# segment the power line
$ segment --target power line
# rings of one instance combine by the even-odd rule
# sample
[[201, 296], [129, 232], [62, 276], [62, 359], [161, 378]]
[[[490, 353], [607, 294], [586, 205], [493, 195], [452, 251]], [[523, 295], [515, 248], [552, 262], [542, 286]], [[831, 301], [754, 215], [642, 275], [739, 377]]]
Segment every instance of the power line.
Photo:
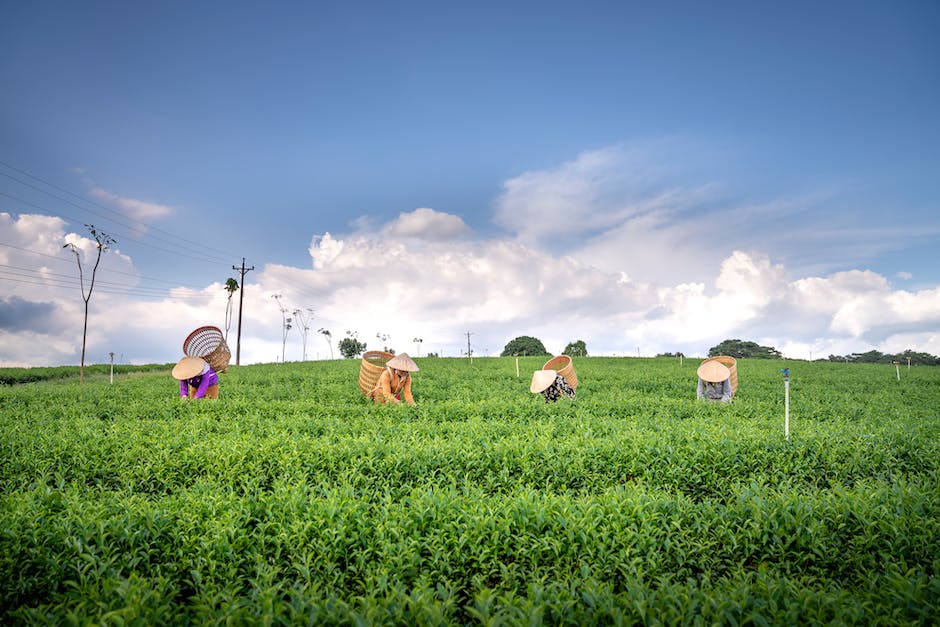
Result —
[[[102, 274], [107, 274], [114, 273], [166, 284], [177, 287], [182, 287], [190, 289], [203, 289], [190, 286], [181, 285], [177, 282], [140, 275], [133, 273], [116, 270], [105, 267], [101, 269]], [[0, 246], [4, 246], [35, 255], [44, 257], [71, 265], [75, 262], [72, 260], [40, 252], [6, 243], [0, 242]]]
[[[173, 299], [186, 300], [199, 298], [201, 299], [205, 298], [205, 294], [198, 292], [191, 294], [171, 294], [167, 292], [152, 293], [144, 292], [139, 288], [117, 289], [105, 286], [100, 287], [96, 281], [96, 292], [121, 295], [125, 295], [129, 294], [143, 298], [162, 299]], [[13, 278], [5, 275], [0, 270], [0, 281], [6, 281], [16, 283], [35, 285], [54, 288], [74, 288], [78, 283], [74, 281], [70, 282], [60, 279], [33, 280]], [[184, 290], [195, 291], [188, 288], [180, 288]]]
[[[86, 203], [93, 205], [107, 212], [124, 219], [127, 217], [119, 213], [94, 201], [49, 182], [24, 170], [16, 167], [1, 160], [0, 164], [9, 169], [24, 175], [47, 186], [79, 199]], [[197, 242], [187, 239], [154, 226], [135, 220], [137, 225], [151, 229], [164, 234], [178, 240], [184, 241], [194, 245], [200, 250], [213, 250], [223, 256], [230, 256], [229, 252], [219, 250], [207, 245], [203, 242]], [[20, 181], [23, 184], [54, 197], [57, 197], [47, 191], [36, 188], [24, 182]], [[96, 215], [100, 215], [86, 208], [78, 207]], [[0, 173], [9, 178], [17, 179], [5, 173]], [[59, 198], [65, 202], [69, 201]]]
[[[181, 246], [177, 243], [154, 236], [148, 236], [155, 240], [168, 243], [179, 248], [179, 250], [171, 250], [145, 241], [140, 237], [134, 237], [129, 231], [119, 234], [122, 238], [126, 238], [140, 245], [163, 252], [186, 257], [199, 261], [210, 262], [225, 262], [224, 258], [205, 255], [197, 256], [188, 253], [194, 252], [189, 247]], [[58, 210], [52, 210], [5, 192], [0, 191], [0, 195], [4, 196], [50, 214], [60, 215], [76, 222], [81, 221]], [[96, 215], [100, 215], [65, 199], [59, 199], [80, 209]], [[114, 220], [118, 224], [128, 229], [135, 229], [133, 225]], [[154, 229], [157, 227], [149, 227], [140, 223], [144, 228]], [[4, 176], [10, 176], [1, 172]]]
[[[0, 264], [0, 268], [9, 268], [10, 270], [0, 270], [2, 272], [16, 276], [22, 276], [33, 278], [45, 279], [51, 277], [55, 280], [71, 280], [77, 277], [72, 275], [50, 272], [43, 272], [27, 268], [12, 266], [5, 264]], [[156, 287], [151, 287], [97, 280], [96, 285], [110, 286], [116, 288], [125, 288], [129, 290], [166, 293], [168, 288]], [[195, 291], [203, 291], [200, 289], [194, 288], [190, 288], [183, 286], [174, 286], [183, 289], [192, 289]], [[106, 275], [103, 271], [101, 274]]]

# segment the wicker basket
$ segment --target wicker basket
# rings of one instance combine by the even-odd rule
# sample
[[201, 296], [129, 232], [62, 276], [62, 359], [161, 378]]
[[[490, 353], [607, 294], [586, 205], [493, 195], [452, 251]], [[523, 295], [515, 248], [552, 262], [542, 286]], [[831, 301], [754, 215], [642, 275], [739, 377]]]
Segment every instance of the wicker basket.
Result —
[[390, 353], [382, 351], [366, 351], [362, 356], [359, 377], [359, 387], [363, 394], [368, 395], [374, 388], [386, 364], [394, 355]]
[[545, 363], [542, 368], [544, 370], [549, 369], [556, 370], [557, 373], [564, 377], [572, 389], [576, 389], [578, 385], [578, 379], [574, 369], [571, 357], [567, 355], [563, 355], [554, 357]]
[[730, 356], [717, 356], [703, 360], [702, 364], [712, 361], [717, 361], [730, 369], [730, 378], [732, 389], [732, 397], [735, 395], [738, 388], [738, 381], [736, 359]]
[[183, 343], [183, 351], [185, 355], [192, 357], [199, 357], [205, 360], [217, 373], [226, 372], [231, 355], [221, 330], [213, 326], [202, 326], [191, 332]]

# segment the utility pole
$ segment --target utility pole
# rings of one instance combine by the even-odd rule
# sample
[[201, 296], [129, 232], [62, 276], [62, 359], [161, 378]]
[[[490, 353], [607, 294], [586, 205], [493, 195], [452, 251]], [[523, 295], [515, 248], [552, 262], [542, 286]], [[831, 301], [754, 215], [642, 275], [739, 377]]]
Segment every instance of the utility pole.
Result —
[[467, 341], [467, 355], [471, 362], [472, 364], [472, 355], [470, 341], [470, 337], [473, 333], [468, 331], [467, 333], [466, 331]]
[[240, 271], [240, 291], [239, 312], [237, 338], [236, 365], [240, 365], [240, 345], [242, 321], [242, 315], [244, 291], [244, 277], [247, 272], [254, 270], [254, 265], [246, 269], [245, 264], [245, 259], [243, 256], [241, 267], [232, 265], [233, 270]]

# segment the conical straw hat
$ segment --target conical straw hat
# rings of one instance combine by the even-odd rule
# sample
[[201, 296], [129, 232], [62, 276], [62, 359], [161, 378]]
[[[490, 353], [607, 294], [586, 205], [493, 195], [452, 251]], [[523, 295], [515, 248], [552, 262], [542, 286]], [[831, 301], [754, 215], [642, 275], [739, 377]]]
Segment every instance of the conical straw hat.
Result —
[[187, 356], [180, 359], [178, 363], [173, 367], [171, 375], [178, 380], [186, 380], [208, 371], [210, 365], [205, 361], [198, 357]]
[[417, 364], [413, 361], [407, 353], [401, 353], [390, 359], [386, 364], [386, 366], [399, 370], [411, 372], [415, 372], [419, 371]]
[[548, 369], [550, 370], [538, 370], [533, 373], [532, 381], [530, 387], [530, 392], [535, 393], [539, 393], [547, 389], [555, 380], [558, 373], [554, 370]]
[[726, 366], [717, 361], [706, 361], [701, 364], [697, 370], [698, 377], [704, 381], [713, 383], [717, 383], [725, 381], [730, 377], [731, 373], [730, 369]]

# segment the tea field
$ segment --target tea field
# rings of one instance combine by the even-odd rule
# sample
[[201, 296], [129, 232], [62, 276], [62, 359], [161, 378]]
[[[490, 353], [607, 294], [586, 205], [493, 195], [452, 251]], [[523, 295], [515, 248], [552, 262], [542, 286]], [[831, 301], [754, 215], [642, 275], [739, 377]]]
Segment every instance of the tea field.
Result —
[[[181, 402], [168, 370], [92, 374], [80, 386], [75, 376], [0, 386], [0, 624], [249, 624], [566, 625], [845, 624], [940, 624], [940, 367], [901, 367], [899, 382], [894, 366], [750, 360], [738, 361], [739, 390], [732, 406], [695, 401], [695, 361], [628, 358], [577, 358], [578, 398], [548, 404], [528, 391], [529, 378], [544, 360], [523, 357], [519, 379], [512, 358], [465, 359], [419, 359], [413, 389], [417, 406], [371, 406], [357, 390], [359, 360], [232, 367], [222, 378], [220, 400]], [[790, 367], [790, 438], [785, 439], [782, 367]]]

